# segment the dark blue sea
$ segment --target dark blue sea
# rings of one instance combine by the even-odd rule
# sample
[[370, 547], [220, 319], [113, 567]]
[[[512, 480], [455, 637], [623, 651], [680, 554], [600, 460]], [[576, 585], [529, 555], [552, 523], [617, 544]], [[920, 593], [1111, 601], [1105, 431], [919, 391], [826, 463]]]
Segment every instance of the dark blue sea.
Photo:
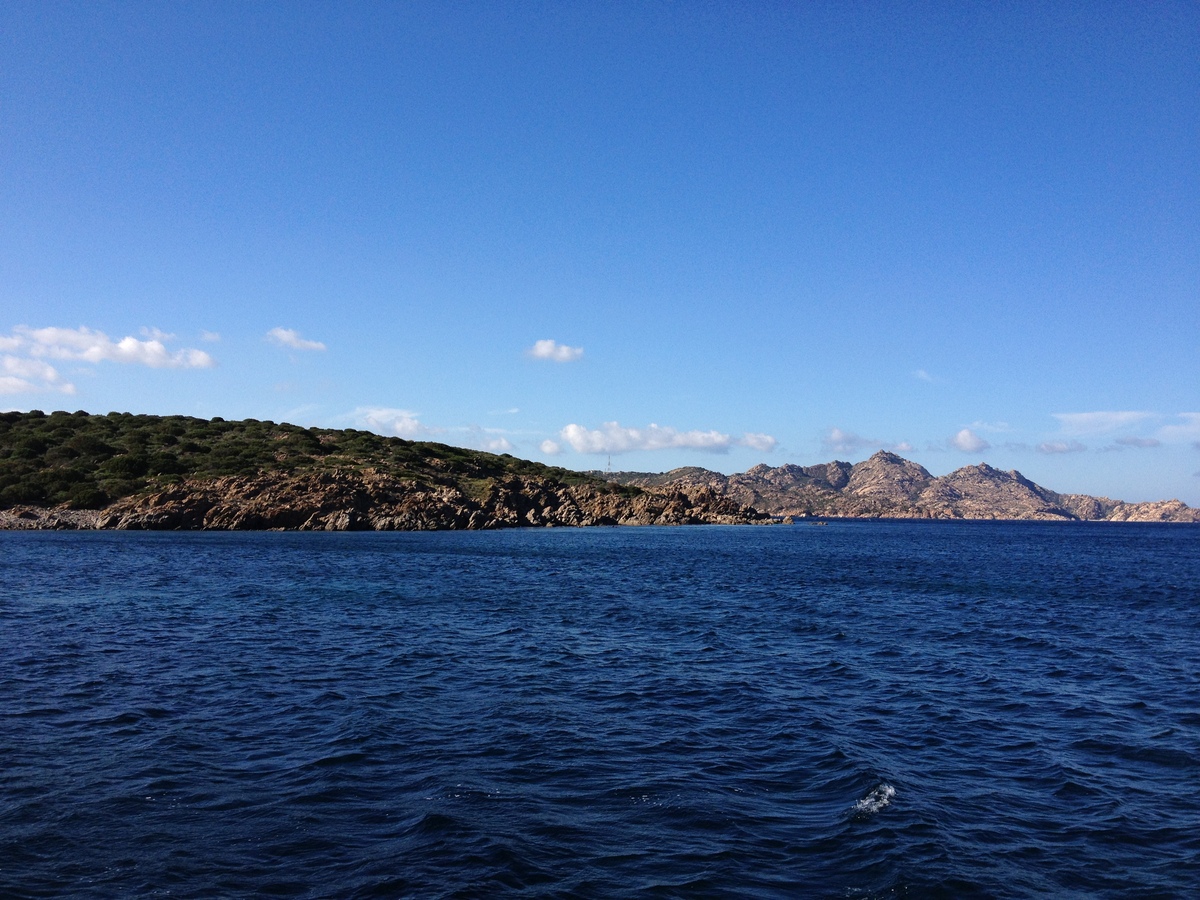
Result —
[[1200, 527], [1169, 525], [833, 522], [825, 526], [562, 529], [418, 534], [174, 533], [0, 533], [0, 897], [244, 897], [1200, 897]]

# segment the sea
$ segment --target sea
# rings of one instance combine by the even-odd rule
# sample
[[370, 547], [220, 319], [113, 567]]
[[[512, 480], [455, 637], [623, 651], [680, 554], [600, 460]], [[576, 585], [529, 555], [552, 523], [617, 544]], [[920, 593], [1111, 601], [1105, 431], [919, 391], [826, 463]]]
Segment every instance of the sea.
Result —
[[1111, 898], [1200, 896], [1200, 526], [1139, 524], [835, 521], [819, 525], [549, 529], [426, 533], [0, 533], [0, 896], [5, 898], [248, 897]]

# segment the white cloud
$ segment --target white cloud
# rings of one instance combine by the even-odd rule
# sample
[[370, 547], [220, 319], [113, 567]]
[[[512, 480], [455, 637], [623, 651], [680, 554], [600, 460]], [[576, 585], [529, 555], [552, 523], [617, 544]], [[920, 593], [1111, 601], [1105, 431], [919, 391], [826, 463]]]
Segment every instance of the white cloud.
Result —
[[897, 452], [908, 452], [915, 448], [908, 442], [890, 443], [866, 437], [834, 427], [821, 440], [822, 447], [825, 452], [836, 453], [854, 453], [868, 448], [889, 450]]
[[267, 332], [266, 339], [278, 345], [296, 350], [311, 351], [326, 351], [326, 345], [321, 342], [302, 338], [296, 330], [277, 327]]
[[1127, 436], [1116, 439], [1115, 443], [1122, 446], [1138, 448], [1151, 448], [1161, 446], [1161, 441], [1153, 438], [1143, 438]]
[[0, 376], [0, 395], [28, 393], [36, 391], [37, 387], [29, 381], [12, 376]]
[[933, 376], [923, 369], [918, 369], [913, 372], [913, 377], [919, 380], [929, 383], [933, 383], [935, 380]]
[[538, 340], [527, 352], [532, 358], [548, 360], [560, 363], [569, 362], [579, 359], [584, 352], [582, 347], [572, 347], [558, 344], [555, 340]]
[[1101, 434], [1135, 425], [1155, 417], [1155, 413], [1142, 411], [1096, 411], [1079, 413], [1056, 413], [1052, 416], [1059, 421], [1065, 434], [1074, 435]]
[[600, 429], [589, 430], [577, 424], [570, 424], [561, 430], [560, 437], [580, 453], [621, 453], [641, 450], [686, 449], [695, 449], [713, 452], [726, 452], [734, 442], [730, 436], [716, 431], [694, 431], [680, 432], [673, 428], [652, 424], [643, 429], [622, 427], [616, 422], [606, 422]]
[[991, 423], [983, 421], [974, 421], [969, 427], [970, 429], [991, 432], [1003, 433], [1011, 430], [1011, 426], [1005, 422], [997, 422]]
[[201, 331], [201, 339], [206, 342], [218, 342], [222, 339], [220, 333], [204, 330], [206, 331]]
[[844, 453], [851, 453], [869, 446], [874, 446], [878, 443], [871, 439], [834, 427], [829, 432], [822, 440], [822, 446], [827, 452]]
[[952, 448], [964, 452], [973, 453], [985, 450], [990, 448], [990, 443], [968, 428], [964, 428], [947, 441]]
[[461, 445], [494, 453], [512, 453], [517, 448], [505, 436], [504, 429], [486, 428], [473, 424], [462, 428], [447, 429], [453, 431], [465, 431], [471, 436]]
[[0, 370], [6, 378], [18, 380], [32, 386], [41, 385], [73, 394], [74, 388], [62, 382], [58, 372], [54, 367], [40, 359], [24, 358], [4, 354], [0, 359]]
[[215, 365], [213, 358], [203, 351], [186, 348], [171, 352], [157, 337], [142, 341], [129, 335], [115, 342], [102, 332], [82, 327], [75, 329], [52, 327], [37, 329], [18, 326], [5, 344], [8, 348], [22, 351], [29, 356], [97, 363], [105, 361], [143, 365], [154, 368], [206, 368]]
[[540, 445], [541, 452], [548, 455], [559, 455], [562, 451], [561, 445], [554, 441], [548, 439], [542, 441]]
[[773, 451], [779, 442], [772, 436], [764, 433], [745, 433], [737, 442], [739, 445], [751, 448], [760, 452], [768, 453]]
[[1182, 419], [1182, 423], [1165, 425], [1157, 431], [1157, 436], [1165, 442], [1173, 442], [1196, 441], [1199, 450], [1200, 447], [1200, 413], [1179, 413], [1176, 418]]
[[106, 362], [143, 365], [154, 368], [206, 368], [215, 365], [213, 358], [204, 352], [189, 348], [170, 351], [163, 342], [174, 337], [155, 328], [144, 328], [141, 332], [149, 338], [143, 341], [129, 335], [115, 342], [102, 332], [82, 327], [75, 329], [52, 327], [36, 329], [18, 325], [11, 334], [0, 336], [0, 350], [6, 353], [0, 360], [0, 394], [12, 394], [51, 391], [67, 394], [75, 394], [74, 384], [64, 380], [47, 359], [73, 361], [95, 364]]
[[1086, 446], [1076, 440], [1070, 441], [1058, 441], [1044, 442], [1037, 445], [1037, 451], [1046, 454], [1060, 454], [1078, 452], [1082, 452], [1086, 450]]
[[175, 339], [176, 334], [164, 332], [155, 327], [142, 327], [139, 331], [144, 337], [164, 343]]
[[388, 408], [360, 408], [353, 413], [353, 419], [361, 428], [385, 435], [396, 436], [411, 440], [418, 440], [439, 433], [440, 429], [430, 427], [420, 422], [417, 413], [402, 409]]
[[11, 394], [34, 393], [44, 391], [54, 391], [70, 395], [76, 392], [73, 384], [63, 381], [55, 368], [42, 360], [6, 355], [0, 357], [0, 394]]

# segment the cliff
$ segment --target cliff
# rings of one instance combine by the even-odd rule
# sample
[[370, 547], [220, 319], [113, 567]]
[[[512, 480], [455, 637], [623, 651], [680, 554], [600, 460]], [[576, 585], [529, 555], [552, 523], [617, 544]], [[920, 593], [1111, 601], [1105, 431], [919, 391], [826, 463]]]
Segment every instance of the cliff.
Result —
[[936, 478], [919, 465], [882, 450], [869, 459], [854, 465], [839, 461], [807, 467], [788, 465], [775, 468], [760, 464], [741, 474], [727, 475], [690, 467], [652, 476], [646, 473], [614, 473], [606, 477], [625, 485], [653, 485], [656, 489], [707, 486], [739, 503], [776, 516], [813, 516], [1101, 521], [1200, 522], [1200, 511], [1175, 500], [1147, 503], [1134, 503], [1076, 494], [1060, 494], [1033, 483], [1016, 471], [1001, 471], [982, 462]]

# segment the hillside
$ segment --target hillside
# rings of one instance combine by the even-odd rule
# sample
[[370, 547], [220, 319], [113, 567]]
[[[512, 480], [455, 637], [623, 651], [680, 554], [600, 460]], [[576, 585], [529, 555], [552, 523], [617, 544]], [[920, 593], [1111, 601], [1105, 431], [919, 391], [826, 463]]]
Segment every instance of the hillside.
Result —
[[938, 478], [919, 465], [882, 450], [858, 465], [839, 461], [805, 467], [790, 464], [774, 468], [760, 464], [741, 474], [729, 475], [689, 466], [664, 473], [614, 473], [604, 476], [616, 483], [665, 489], [709, 489], [742, 504], [775, 516], [828, 516], [918, 518], [1200, 522], [1200, 512], [1176, 500], [1136, 504], [1079, 494], [1060, 494], [1033, 483], [1015, 471], [1002, 472], [984, 463], [962, 468]]
[[186, 417], [29, 411], [0, 414], [0, 528], [68, 528], [410, 530], [558, 525], [747, 523], [761, 517], [716, 492], [691, 487], [658, 489], [613, 485], [593, 476], [523, 460], [440, 444], [383, 437], [366, 431], [310, 428], [253, 419], [235, 422]]

